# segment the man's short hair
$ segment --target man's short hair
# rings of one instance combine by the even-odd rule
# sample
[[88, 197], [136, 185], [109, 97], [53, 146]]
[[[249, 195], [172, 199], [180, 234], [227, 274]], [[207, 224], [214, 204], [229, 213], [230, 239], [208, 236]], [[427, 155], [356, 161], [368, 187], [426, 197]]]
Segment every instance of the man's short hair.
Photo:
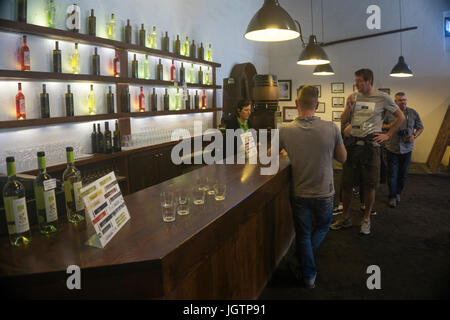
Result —
[[406, 96], [407, 95], [403, 92], [398, 92], [395, 94], [395, 98], [396, 97]]
[[355, 72], [355, 76], [361, 77], [365, 80], [363, 81], [370, 81], [371, 85], [373, 85], [373, 82], [374, 78], [372, 70], [365, 68], [361, 69], [360, 69]]
[[297, 99], [299, 105], [301, 109], [308, 109], [313, 110], [317, 106], [318, 98], [318, 90], [317, 88], [313, 86], [307, 85], [308, 86], [303, 86], [301, 90], [298, 92]]

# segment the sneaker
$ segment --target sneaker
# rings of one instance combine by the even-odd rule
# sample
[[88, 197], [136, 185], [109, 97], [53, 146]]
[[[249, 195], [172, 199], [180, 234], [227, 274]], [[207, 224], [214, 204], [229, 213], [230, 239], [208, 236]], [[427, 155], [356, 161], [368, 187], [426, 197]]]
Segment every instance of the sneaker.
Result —
[[363, 220], [361, 224], [360, 231], [360, 233], [367, 235], [370, 234], [370, 221], [364, 220]]
[[335, 216], [333, 215], [338, 215], [342, 213], [344, 211], [342, 210], [344, 209], [337, 207], [333, 210], [333, 214], [331, 215]]
[[396, 208], [397, 204], [397, 202], [396, 198], [393, 198], [389, 199], [389, 206], [393, 208]]
[[372, 215], [376, 215], [377, 213], [375, 209], [372, 209], [370, 214]]
[[399, 193], [398, 195], [397, 193], [396, 198], [397, 203], [399, 203], [401, 198]]
[[350, 218], [346, 219], [342, 218], [338, 218], [332, 225], [331, 223], [330, 229], [335, 230], [339, 230], [343, 228], [348, 228], [352, 226], [352, 223]]
[[[361, 204], [360, 209], [363, 213], [365, 210], [365, 204]], [[376, 210], [372, 208], [371, 213], [371, 215], [375, 215], [377, 214]]]
[[316, 276], [317, 274], [312, 277], [313, 278], [307, 279], [309, 278], [303, 278], [303, 280], [305, 287], [309, 288], [310, 289], [316, 288], [315, 287], [315, 282]]

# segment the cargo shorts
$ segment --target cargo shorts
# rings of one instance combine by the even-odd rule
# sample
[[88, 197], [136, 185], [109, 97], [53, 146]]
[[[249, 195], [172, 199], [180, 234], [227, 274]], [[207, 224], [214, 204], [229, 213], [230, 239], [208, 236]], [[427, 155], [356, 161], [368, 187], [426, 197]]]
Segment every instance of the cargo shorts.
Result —
[[375, 189], [379, 186], [380, 176], [380, 146], [374, 146], [367, 142], [365, 145], [359, 145], [353, 144], [348, 147], [347, 161], [343, 164], [343, 188], [348, 189], [361, 184], [366, 188], [371, 188]]

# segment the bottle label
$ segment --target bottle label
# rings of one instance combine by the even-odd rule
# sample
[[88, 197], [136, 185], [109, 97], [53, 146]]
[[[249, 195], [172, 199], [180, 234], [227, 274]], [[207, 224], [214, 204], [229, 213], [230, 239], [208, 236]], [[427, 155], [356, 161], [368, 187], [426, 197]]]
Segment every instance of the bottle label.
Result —
[[54, 190], [44, 191], [44, 195], [45, 207], [47, 223], [49, 223], [57, 220], [57, 210], [56, 201], [55, 190], [53, 189]]
[[19, 100], [20, 112], [22, 114], [26, 113], [25, 112], [25, 101], [23, 98]]
[[25, 51], [24, 54], [24, 65], [29, 67], [30, 65], [30, 53], [29, 51]]
[[80, 190], [82, 187], [82, 183], [80, 180], [79, 182], [75, 182], [74, 181], [73, 186], [75, 201], [76, 211], [80, 211], [84, 209], [84, 205], [81, 197], [80, 196]]
[[119, 75], [120, 73], [120, 61], [117, 61], [116, 64], [116, 71]]
[[29, 230], [29, 224], [27, 210], [25, 197], [21, 198], [12, 200], [12, 206], [14, 217], [16, 233], [21, 233], [25, 232]]

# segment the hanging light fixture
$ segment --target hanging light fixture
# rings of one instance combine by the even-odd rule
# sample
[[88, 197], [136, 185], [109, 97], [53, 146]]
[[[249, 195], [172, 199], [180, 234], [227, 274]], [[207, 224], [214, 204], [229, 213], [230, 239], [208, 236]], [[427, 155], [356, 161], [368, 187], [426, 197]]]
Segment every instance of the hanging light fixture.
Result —
[[[395, 65], [391, 71], [390, 76], [393, 77], [411, 77], [414, 75], [413, 74], [409, 66], [407, 65], [403, 56], [402, 39], [402, 32], [400, 32], [400, 44], [401, 54], [396, 65]], [[402, 27], [402, 11], [401, 0], [399, 0], [400, 16], [400, 30]]]
[[[335, 73], [330, 63], [326, 64], [318, 65], [314, 68], [313, 75], [323, 76], [334, 75], [335, 75]], [[322, 42], [324, 42], [324, 28], [323, 9], [323, 0], [321, 0], [321, 7], [322, 27]]]
[[313, 33], [313, 13], [312, 0], [311, 1], [311, 12], [312, 30], [312, 34], [309, 39], [308, 45], [303, 49], [297, 62], [297, 64], [304, 65], [316, 65], [329, 64], [330, 60], [321, 46], [317, 42], [316, 36]]
[[290, 16], [279, 4], [278, 0], [264, 0], [264, 3], [260, 10], [254, 15], [248, 26], [244, 37], [249, 40], [256, 41], [273, 42], [291, 40], [300, 36], [300, 32], [298, 31], [294, 21]]

